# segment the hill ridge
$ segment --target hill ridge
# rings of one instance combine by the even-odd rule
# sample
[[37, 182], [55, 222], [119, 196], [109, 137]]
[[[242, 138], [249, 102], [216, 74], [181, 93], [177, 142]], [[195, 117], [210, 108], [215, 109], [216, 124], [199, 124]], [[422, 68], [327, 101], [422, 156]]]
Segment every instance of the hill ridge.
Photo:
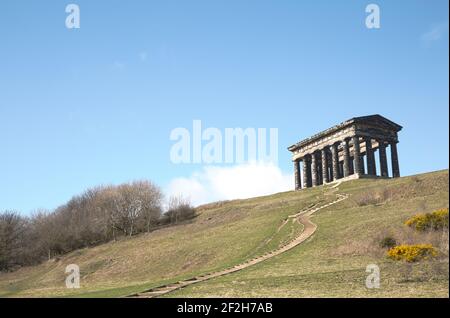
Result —
[[[226, 202], [199, 210], [193, 221], [89, 248], [80, 249], [36, 266], [24, 267], [13, 272], [0, 272], [0, 297], [126, 297], [132, 295], [136, 297], [144, 292], [169, 289], [169, 292], [158, 295], [154, 293], [152, 297], [393, 297], [448, 297], [448, 258], [445, 247], [449, 238], [437, 233], [433, 235], [409, 236], [404, 221], [417, 214], [448, 207], [448, 170], [444, 170], [394, 179], [345, 181], [339, 184], [316, 187], [298, 191], [284, 192], [262, 197]], [[379, 244], [384, 237], [393, 235], [397, 243], [431, 243], [443, 252], [443, 257], [431, 263], [403, 264], [389, 260]], [[251, 262], [274, 251], [298, 238], [304, 231], [304, 214], [321, 207], [310, 217], [318, 228], [301, 245], [253, 265]], [[382, 289], [369, 291], [365, 286], [367, 264], [379, 264], [382, 275]], [[79, 289], [67, 289], [65, 267], [71, 264], [78, 264], [81, 276]], [[206, 276], [235, 268], [244, 263], [246, 270], [237, 270], [221, 276]], [[348, 194], [348, 199], [332, 206], [324, 207], [338, 198], [337, 194]], [[150, 297], [150, 293], [140, 297]]]

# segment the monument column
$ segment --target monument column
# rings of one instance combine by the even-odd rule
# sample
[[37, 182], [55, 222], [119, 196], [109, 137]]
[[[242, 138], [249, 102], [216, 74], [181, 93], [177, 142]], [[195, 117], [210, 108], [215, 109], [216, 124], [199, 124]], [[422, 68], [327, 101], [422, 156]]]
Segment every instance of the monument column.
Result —
[[380, 172], [382, 177], [388, 177], [388, 168], [387, 164], [386, 147], [384, 141], [378, 141], [379, 145], [379, 150], [380, 168]]
[[322, 175], [323, 183], [328, 183], [329, 181], [328, 169], [327, 150], [328, 149], [324, 148], [321, 150], [322, 166]]
[[307, 154], [302, 160], [303, 160], [303, 188], [306, 188], [311, 186], [310, 181], [310, 173], [309, 166], [310, 164], [309, 159]]
[[354, 152], [354, 173], [359, 175], [363, 174], [362, 171], [362, 160], [360, 150], [359, 137], [357, 136], [353, 136], [352, 139], [353, 146]]
[[317, 160], [316, 155], [317, 154], [313, 153], [311, 155], [311, 164], [312, 182], [312, 186], [314, 187], [320, 184], [318, 182]]
[[328, 171], [329, 181], [330, 183], [333, 179], [333, 171], [332, 160], [332, 156], [331, 151], [327, 151]]
[[350, 156], [350, 175], [351, 175], [355, 173], [354, 170], [354, 157], [352, 156]]
[[375, 157], [374, 154], [372, 147], [372, 141], [370, 137], [365, 137], [366, 154], [367, 162], [367, 173], [370, 175], [376, 175]]
[[346, 177], [350, 175], [350, 157], [349, 148], [348, 139], [345, 139], [342, 143], [343, 151], [343, 155], [344, 159], [343, 164], [343, 173], [344, 177]]
[[333, 181], [334, 181], [338, 179], [339, 177], [339, 164], [338, 151], [337, 144], [333, 144], [331, 147], [332, 159]]
[[400, 176], [399, 163], [398, 159], [397, 146], [397, 142], [391, 142], [390, 144], [391, 152], [391, 156], [392, 172], [393, 178], [401, 177]]
[[[361, 151], [360, 160], [360, 173], [361, 175], [365, 175], [369, 173], [367, 171], [366, 158], [366, 153], [362, 153]], [[360, 148], [361, 150], [361, 146], [360, 144]]]
[[300, 167], [300, 163], [299, 159], [298, 159], [294, 161], [295, 180], [295, 190], [300, 190], [301, 188], [301, 178]]

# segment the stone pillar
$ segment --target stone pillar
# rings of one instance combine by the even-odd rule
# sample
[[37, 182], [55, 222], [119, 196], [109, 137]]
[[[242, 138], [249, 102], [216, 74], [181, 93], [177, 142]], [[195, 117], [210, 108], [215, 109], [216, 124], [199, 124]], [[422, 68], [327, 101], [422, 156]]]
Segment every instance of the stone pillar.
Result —
[[327, 149], [325, 148], [324, 147], [321, 151], [322, 169], [322, 177], [323, 183], [327, 183], [329, 182], [328, 167]]
[[372, 175], [376, 175], [375, 157], [374, 154], [372, 147], [372, 141], [370, 137], [365, 137], [366, 154], [367, 162], [367, 174]]
[[400, 176], [399, 163], [398, 159], [397, 146], [397, 142], [391, 142], [390, 144], [391, 152], [391, 156], [392, 172], [393, 178], [401, 177]]
[[350, 156], [350, 175], [351, 175], [355, 173], [354, 170], [354, 157], [352, 156]]
[[329, 182], [331, 182], [333, 178], [333, 172], [332, 159], [332, 155], [330, 151], [327, 151], [328, 168], [329, 173], [328, 174], [329, 178]]
[[318, 157], [316, 159], [317, 162], [316, 162], [318, 174], [317, 180], [318, 185], [319, 185], [323, 184], [323, 180], [322, 175], [323, 174], [322, 169], [322, 164], [320, 151], [317, 155]]
[[301, 188], [301, 179], [300, 166], [300, 162], [298, 159], [294, 161], [294, 165], [295, 179], [295, 190], [300, 190]]
[[310, 175], [311, 177], [310, 170], [310, 161], [308, 155], [303, 158], [303, 188], [311, 187], [311, 180]]
[[388, 171], [387, 161], [386, 150], [386, 146], [384, 142], [382, 141], [378, 141], [379, 145], [379, 150], [380, 168], [380, 172], [382, 177], [387, 177], [389, 176]]
[[318, 185], [319, 185], [319, 181], [317, 165], [317, 160], [316, 155], [317, 154], [313, 153], [311, 155], [311, 164], [312, 182], [312, 186], [314, 187]]
[[334, 181], [338, 179], [339, 177], [339, 164], [338, 151], [337, 144], [333, 144], [331, 147], [332, 159], [333, 181]]
[[350, 174], [350, 155], [349, 148], [348, 139], [345, 139], [342, 143], [343, 151], [343, 155], [344, 159], [343, 164], [343, 175], [344, 177], [348, 177]]
[[378, 150], [374, 149], [373, 150], [373, 167], [374, 175], [377, 175], [377, 171], [376, 167], [377, 163], [375, 157], [376, 159], [376, 151]]
[[354, 155], [354, 173], [359, 175], [363, 174], [363, 162], [361, 156], [360, 150], [359, 137], [357, 136], [353, 136], [352, 139]]

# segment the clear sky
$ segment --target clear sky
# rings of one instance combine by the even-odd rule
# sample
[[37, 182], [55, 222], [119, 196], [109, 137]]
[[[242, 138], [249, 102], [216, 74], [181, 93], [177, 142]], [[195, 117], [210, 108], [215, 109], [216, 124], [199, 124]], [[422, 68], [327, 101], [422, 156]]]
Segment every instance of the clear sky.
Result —
[[[27, 214], [36, 208], [54, 208], [89, 187], [146, 178], [151, 179], [166, 189], [176, 180], [183, 181], [187, 189], [215, 186], [214, 195], [202, 193], [203, 201], [239, 196], [239, 189], [225, 182], [242, 183], [231, 176], [241, 176], [246, 187], [253, 187], [247, 176], [268, 172], [258, 183], [285, 182], [287, 175], [291, 181], [292, 164], [286, 147], [305, 137], [352, 117], [378, 113], [404, 126], [400, 133], [399, 155], [402, 176], [448, 168], [448, 106], [449, 100], [448, 1], [359, 1], [237, 0], [119, 1], [55, 0], [37, 1], [5, 0], [0, 3], [0, 209], [17, 209]], [[279, 167], [248, 171], [244, 166], [188, 164], [174, 165], [169, 158], [173, 142], [168, 138], [175, 127], [191, 128], [194, 119], [200, 119], [205, 127], [216, 127], [222, 130], [228, 127], [278, 128]], [[379, 5], [381, 12], [381, 29], [367, 29], [365, 6], [372, 2]], [[78, 4], [81, 11], [81, 29], [67, 29], [65, 6], [70, 3]], [[223, 182], [216, 175], [225, 175], [232, 179]]]

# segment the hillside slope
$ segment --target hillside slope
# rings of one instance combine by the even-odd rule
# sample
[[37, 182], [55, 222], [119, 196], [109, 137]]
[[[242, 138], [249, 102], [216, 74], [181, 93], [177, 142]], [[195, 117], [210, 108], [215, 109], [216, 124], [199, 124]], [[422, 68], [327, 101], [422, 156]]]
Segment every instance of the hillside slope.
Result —
[[[166, 295], [166, 297], [215, 296], [255, 297], [374, 296], [437, 296], [448, 297], [448, 256], [438, 261], [417, 264], [413, 266], [388, 261], [378, 246], [380, 238], [390, 232], [406, 240], [412, 240], [403, 229], [403, 221], [414, 214], [448, 206], [448, 170], [391, 180], [357, 180], [340, 184], [339, 192], [350, 194], [349, 199], [318, 212], [311, 220], [319, 227], [311, 239], [285, 253], [241, 271], [187, 287]], [[245, 200], [238, 200], [208, 205], [199, 209], [199, 215], [189, 223], [159, 230], [152, 233], [73, 252], [56, 260], [10, 273], [0, 274], [0, 297], [71, 296], [80, 297], [105, 297], [124, 296], [164, 284], [227, 268], [250, 258], [261, 255], [291, 239], [303, 228], [297, 223], [289, 223], [280, 230], [280, 225], [286, 217], [314, 204], [322, 204], [334, 199], [327, 196], [324, 186], [297, 192], [289, 192]], [[81, 289], [65, 289], [65, 267], [70, 264], [79, 264], [81, 272]], [[365, 289], [366, 266], [373, 263], [381, 267], [381, 288], [376, 290]], [[434, 236], [414, 238], [420, 240], [437, 240]]]

